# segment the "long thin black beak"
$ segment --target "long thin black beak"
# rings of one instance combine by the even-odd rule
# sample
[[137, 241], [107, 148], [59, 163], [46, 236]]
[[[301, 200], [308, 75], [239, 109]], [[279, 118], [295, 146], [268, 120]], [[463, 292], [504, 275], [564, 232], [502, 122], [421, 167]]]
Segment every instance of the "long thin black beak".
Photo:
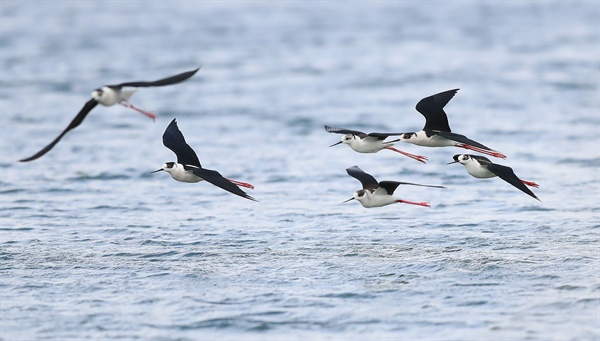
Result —
[[458, 163], [458, 161], [453, 161], [455, 162], [451, 162], [447, 163], [447, 165], [454, 164], [454, 163]]
[[151, 172], [152, 173], [154, 173], [165, 170], [161, 168], [161, 169], [156, 170]]
[[332, 147], [342, 143], [342, 141], [340, 141], [334, 144], [329, 146], [330, 147]]
[[342, 202], [343, 203], [345, 203], [355, 199], [354, 197], [351, 198]]

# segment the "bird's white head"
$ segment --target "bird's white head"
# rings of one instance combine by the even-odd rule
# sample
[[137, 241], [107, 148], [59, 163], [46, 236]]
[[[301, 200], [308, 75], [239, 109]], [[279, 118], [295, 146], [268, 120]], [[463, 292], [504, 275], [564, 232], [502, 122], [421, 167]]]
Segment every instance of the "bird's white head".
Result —
[[120, 98], [120, 92], [107, 86], [102, 87], [94, 90], [91, 94], [92, 98], [102, 105], [107, 106], [111, 106], [116, 104], [125, 98]]
[[399, 140], [405, 142], [410, 142], [410, 141], [418, 139], [418, 136], [416, 132], [408, 132], [399, 136]]
[[362, 203], [363, 205], [363, 200], [367, 197], [367, 193], [366, 190], [362, 189], [357, 191], [353, 194], [353, 197], [341, 203], [345, 203], [348, 202], [352, 200], [356, 200]]
[[349, 144], [358, 138], [355, 135], [351, 134], [346, 134], [340, 138], [342, 140], [330, 146], [331, 147], [335, 146], [342, 143], [347, 144]]
[[161, 171], [165, 171], [169, 173], [173, 172], [175, 169], [176, 162], [167, 162], [163, 164], [161, 168], [150, 173], [155, 173]]
[[451, 162], [447, 164], [459, 163], [463, 165], [466, 165], [472, 162], [476, 162], [475, 161], [470, 155], [466, 154], [457, 154], [453, 156], [453, 159], [456, 161], [452, 162]]
[[111, 106], [116, 104], [122, 101], [128, 101], [135, 92], [137, 90], [131, 90], [125, 91], [120, 89], [103, 86], [103, 87], [96, 89], [91, 93], [91, 97], [99, 103], [105, 106]]
[[91, 93], [91, 97], [97, 101], [100, 102], [102, 102], [105, 97], [106, 97], [108, 92], [111, 91], [108, 87], [104, 86], [104, 87], [99, 88], [92, 91]]

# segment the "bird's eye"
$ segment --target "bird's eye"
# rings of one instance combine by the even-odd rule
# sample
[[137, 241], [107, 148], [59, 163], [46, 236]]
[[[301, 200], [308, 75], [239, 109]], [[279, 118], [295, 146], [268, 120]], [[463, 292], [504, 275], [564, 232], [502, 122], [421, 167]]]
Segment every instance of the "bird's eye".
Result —
[[103, 90], [101, 89], [97, 89], [96, 92], [99, 93], [97, 94], [101, 96], [103, 94]]
[[411, 133], [405, 133], [404, 135], [403, 133], [403, 138], [405, 139], [409, 139], [411, 138], [413, 134]]
[[469, 156], [467, 155], [463, 155], [462, 160], [463, 160], [465, 161], [469, 159]]

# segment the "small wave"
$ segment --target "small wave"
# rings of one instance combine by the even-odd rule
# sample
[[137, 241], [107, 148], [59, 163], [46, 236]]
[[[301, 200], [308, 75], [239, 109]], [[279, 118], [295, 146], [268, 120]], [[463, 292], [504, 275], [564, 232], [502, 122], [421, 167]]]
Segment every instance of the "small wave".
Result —
[[9, 189], [0, 191], [0, 194], [11, 194], [24, 192], [26, 191], [25, 189], [15, 188], [13, 189]]
[[81, 173], [74, 177], [69, 178], [66, 180], [73, 181], [77, 181], [100, 180], [123, 180], [130, 179], [131, 177], [127, 175], [123, 174], [119, 174], [104, 172], [102, 172], [102, 173], [94, 175], [87, 174], [83, 173]]
[[171, 256], [179, 254], [178, 252], [174, 251], [168, 251], [170, 252], [156, 253], [145, 254], [141, 256], [139, 257], [141, 258], [158, 258]]
[[318, 297], [331, 298], [339, 298], [343, 299], [350, 298], [356, 298], [363, 299], [361, 298], [367, 299], [374, 298], [375, 296], [371, 294], [362, 294], [356, 293], [347, 292], [343, 293], [328, 294], [322, 295]]
[[28, 227], [10, 228], [4, 227], [0, 227], [0, 231], [30, 231], [35, 229], [33, 228]]
[[560, 291], [573, 291], [582, 290], [586, 289], [586, 288], [582, 286], [570, 285], [562, 285], [555, 288], [556, 289]]
[[97, 206], [91, 207], [88, 209], [95, 210], [117, 210], [122, 209], [121, 207], [106, 205], [99, 205]]
[[494, 286], [498, 286], [503, 284], [501, 283], [492, 282], [490, 283], [456, 283], [451, 285], [451, 286], [462, 287], [479, 287]]

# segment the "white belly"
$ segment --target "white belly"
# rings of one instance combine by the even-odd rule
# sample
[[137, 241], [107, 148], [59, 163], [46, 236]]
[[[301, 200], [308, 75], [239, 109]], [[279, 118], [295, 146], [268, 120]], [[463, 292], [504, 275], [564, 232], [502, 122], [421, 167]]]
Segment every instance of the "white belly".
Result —
[[388, 205], [395, 203], [397, 199], [390, 195], [383, 196], [379, 195], [368, 195], [368, 196], [360, 200], [359, 201], [363, 207], [367, 208], [380, 207]]
[[434, 135], [428, 138], [424, 131], [419, 131], [408, 140], [402, 140], [405, 142], [412, 143], [416, 145], [430, 147], [436, 147], [455, 146], [457, 143], [454, 141], [445, 138], [438, 135]]
[[185, 170], [181, 167], [178, 167], [169, 173], [172, 177], [174, 179], [181, 182], [194, 183], [198, 182], [203, 181], [203, 179], [197, 176], [190, 170]]
[[491, 178], [496, 176], [495, 174], [491, 172], [486, 168], [474, 163], [470, 163], [466, 165], [465, 166], [465, 167], [468, 173], [472, 176], [476, 178]]
[[371, 142], [366, 142], [362, 140], [354, 140], [348, 145], [355, 151], [361, 153], [374, 153], [379, 151], [383, 149], [388, 146], [393, 146], [393, 143]]

